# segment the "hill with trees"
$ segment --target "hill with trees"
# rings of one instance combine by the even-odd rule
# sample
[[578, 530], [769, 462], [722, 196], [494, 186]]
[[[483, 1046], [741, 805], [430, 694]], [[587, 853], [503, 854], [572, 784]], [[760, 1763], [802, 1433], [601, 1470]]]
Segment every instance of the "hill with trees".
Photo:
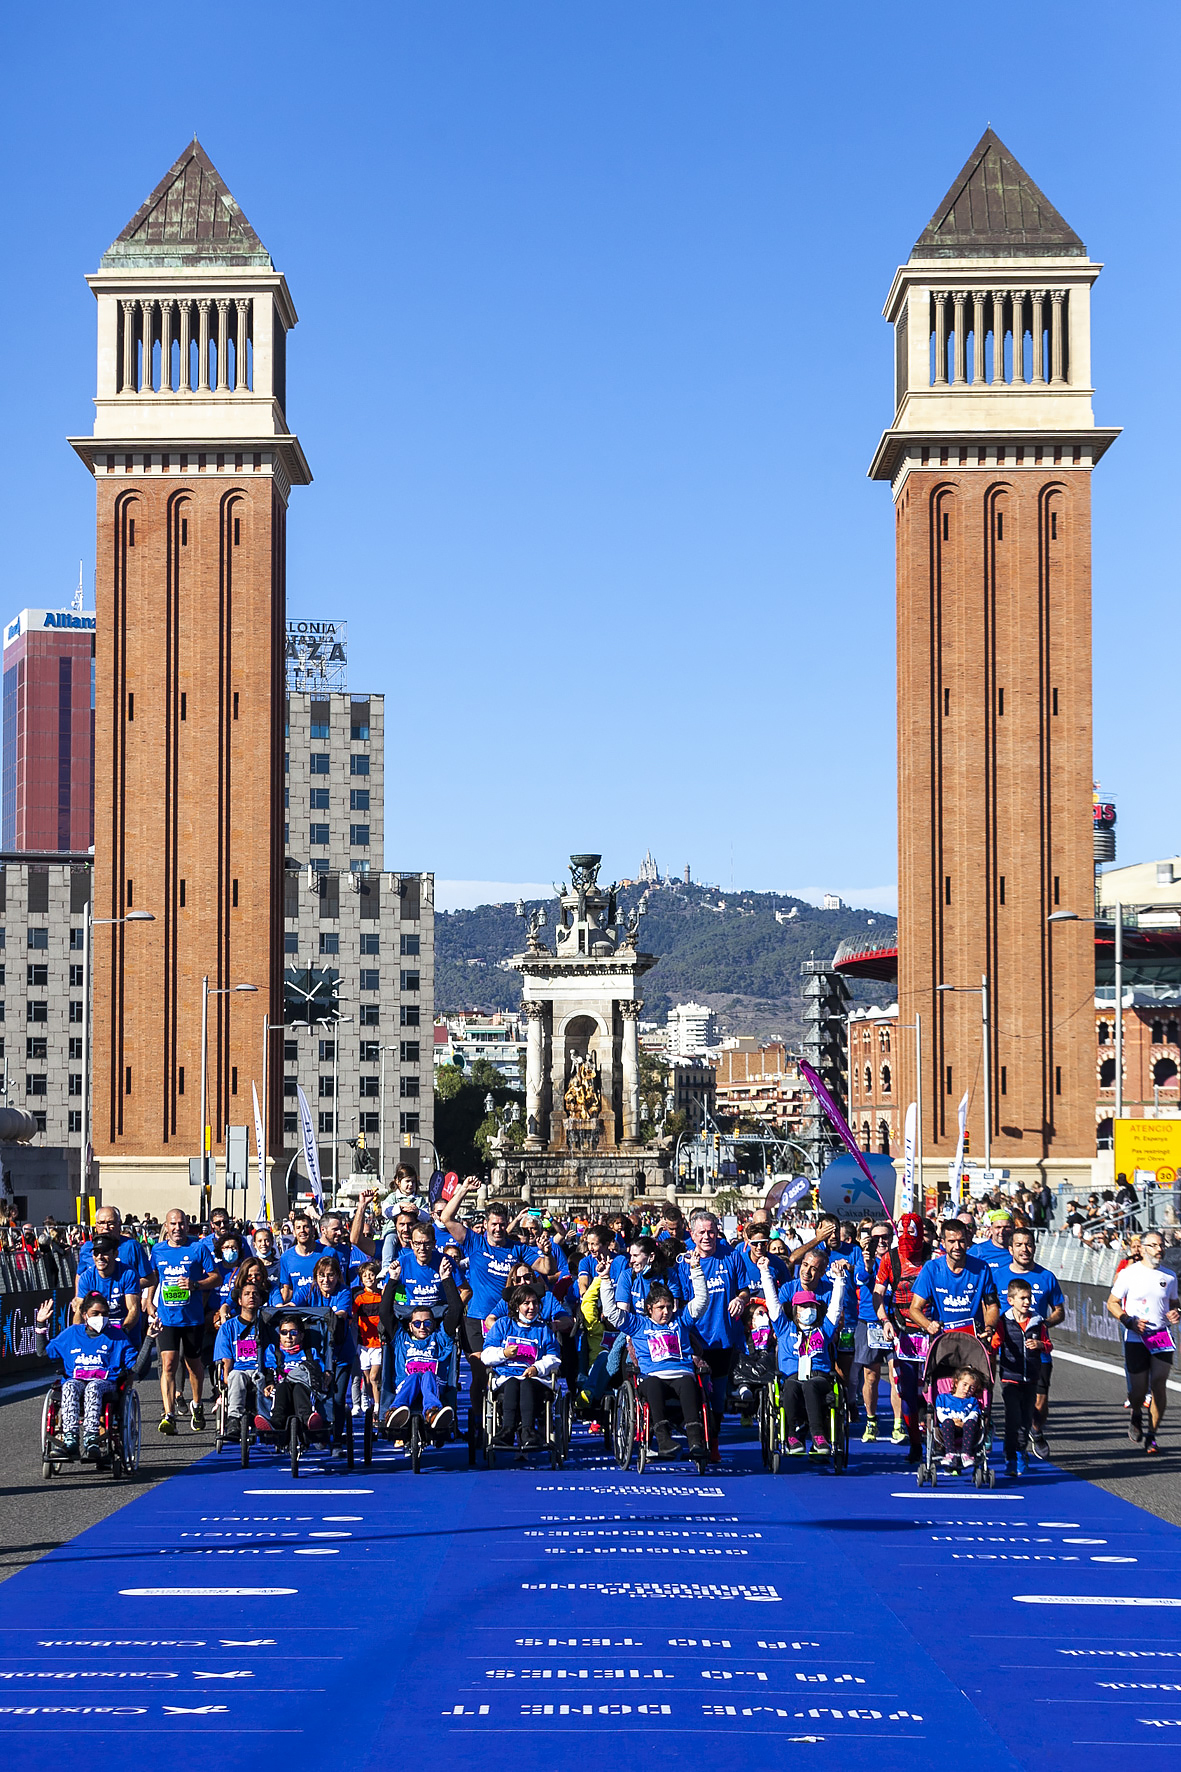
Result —
[[[893, 936], [897, 920], [880, 912], [849, 909], [823, 910], [785, 894], [719, 891], [715, 888], [675, 882], [650, 890], [640, 946], [660, 959], [643, 981], [646, 1020], [661, 1022], [675, 1003], [694, 1000], [713, 1008], [723, 1031], [798, 1042], [802, 1032], [802, 962], [810, 958], [830, 958], [841, 941], [870, 933]], [[520, 1001], [520, 976], [502, 964], [523, 947], [522, 923], [510, 903], [436, 915], [436, 1011], [515, 1009]], [[892, 1001], [888, 985], [865, 984], [855, 987], [856, 1001]], [[620, 891], [621, 915], [642, 896], [643, 888], [634, 885]], [[545, 902], [551, 933], [557, 912], [556, 901], [530, 901], [529, 910]]]

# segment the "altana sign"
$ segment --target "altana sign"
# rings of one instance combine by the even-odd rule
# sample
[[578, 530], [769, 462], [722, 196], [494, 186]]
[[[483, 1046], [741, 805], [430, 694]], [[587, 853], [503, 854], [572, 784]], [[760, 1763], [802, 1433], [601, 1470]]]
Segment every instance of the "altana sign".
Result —
[[63, 610], [25, 609], [5, 627], [4, 642], [5, 649], [20, 637], [22, 633], [49, 630], [71, 630], [94, 633], [96, 626], [96, 617], [73, 610]]
[[286, 627], [286, 678], [289, 691], [347, 690], [347, 623], [310, 620], [288, 620]]

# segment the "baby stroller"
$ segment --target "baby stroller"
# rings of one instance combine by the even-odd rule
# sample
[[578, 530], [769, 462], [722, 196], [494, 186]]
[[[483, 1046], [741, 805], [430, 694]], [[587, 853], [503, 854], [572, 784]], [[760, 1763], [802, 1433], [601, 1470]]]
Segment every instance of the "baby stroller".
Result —
[[317, 1399], [324, 1426], [310, 1432], [292, 1412], [282, 1434], [258, 1432], [259, 1443], [273, 1445], [279, 1454], [288, 1453], [292, 1479], [298, 1477], [300, 1460], [313, 1444], [321, 1445], [329, 1455], [334, 1446], [343, 1446], [348, 1471], [354, 1468], [354, 1444], [352, 1418], [348, 1409], [335, 1410], [333, 1399], [336, 1388], [335, 1327], [333, 1312], [325, 1308], [280, 1306], [267, 1309], [261, 1313], [255, 1386], [258, 1395], [265, 1384], [275, 1382], [276, 1369], [264, 1366], [266, 1348], [278, 1345], [278, 1325], [283, 1320], [298, 1318], [304, 1329], [304, 1352], [318, 1363], [324, 1374], [325, 1392]]
[[982, 1382], [980, 1431], [975, 1452], [973, 1482], [977, 1488], [995, 1487], [995, 1472], [990, 1465], [993, 1372], [988, 1350], [970, 1327], [944, 1332], [932, 1338], [920, 1382], [920, 1393], [924, 1416], [924, 1439], [923, 1456], [916, 1472], [917, 1486], [937, 1486], [937, 1461], [945, 1451], [936, 1412], [937, 1396], [952, 1390], [958, 1373], [967, 1369], [977, 1374]]

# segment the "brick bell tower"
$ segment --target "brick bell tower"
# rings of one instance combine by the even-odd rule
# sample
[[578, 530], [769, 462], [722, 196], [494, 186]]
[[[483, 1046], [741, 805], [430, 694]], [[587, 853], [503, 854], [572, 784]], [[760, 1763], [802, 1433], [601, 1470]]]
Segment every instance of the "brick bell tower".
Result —
[[[971, 1157], [984, 1157], [984, 1062], [979, 986], [989, 981], [991, 1161], [1022, 1181], [1048, 1175], [1089, 1181], [1095, 1148], [1094, 933], [1086, 923], [1048, 923], [1056, 908], [1090, 917], [1093, 903], [1090, 521], [1090, 473], [1119, 432], [1094, 426], [1088, 303], [1101, 266], [989, 128], [894, 279], [884, 312], [895, 333], [895, 413], [869, 472], [890, 484], [896, 510], [899, 834], [899, 1012], [902, 1023], [923, 1018], [923, 1150], [931, 1185], [956, 1152], [958, 1101], [968, 1092]], [[916, 1098], [913, 1035], [900, 1035], [900, 1102]]]
[[[202, 978], [216, 991], [251, 983], [259, 994], [210, 996], [207, 1119], [217, 1151], [227, 1123], [252, 1123], [251, 1082], [262, 1084], [262, 1015], [282, 1023], [285, 533], [288, 492], [312, 477], [286, 418], [286, 337], [297, 318], [285, 280], [195, 138], [104, 255], [89, 282], [99, 310], [94, 436], [70, 440], [96, 479], [97, 597], [92, 1139], [104, 1186], [125, 1207], [187, 1202], [187, 1158], [200, 1152]], [[280, 1119], [281, 1064], [271, 1062], [271, 1143]], [[151, 912], [155, 921], [102, 925], [133, 910]]]

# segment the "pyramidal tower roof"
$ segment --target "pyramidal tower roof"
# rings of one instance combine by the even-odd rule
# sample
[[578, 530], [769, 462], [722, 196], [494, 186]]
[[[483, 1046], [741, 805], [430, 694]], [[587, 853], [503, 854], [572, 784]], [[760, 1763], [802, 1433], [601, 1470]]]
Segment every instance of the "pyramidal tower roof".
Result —
[[911, 259], [986, 257], [1086, 256], [1085, 246], [989, 126], [913, 248]]
[[209, 268], [242, 267], [274, 268], [271, 257], [195, 136], [191, 142], [101, 258], [101, 269], [162, 267]]

